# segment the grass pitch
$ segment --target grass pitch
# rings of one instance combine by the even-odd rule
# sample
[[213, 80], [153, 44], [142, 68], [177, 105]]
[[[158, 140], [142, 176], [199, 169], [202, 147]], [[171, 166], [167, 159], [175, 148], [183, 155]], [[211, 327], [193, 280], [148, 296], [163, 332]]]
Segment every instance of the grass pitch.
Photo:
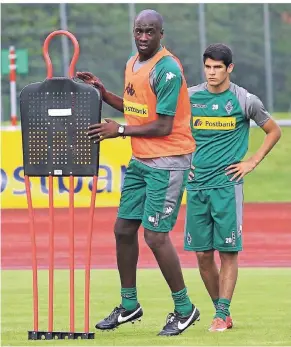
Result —
[[[245, 178], [244, 190], [245, 202], [286, 202], [291, 201], [290, 176], [291, 170], [291, 162], [290, 158], [291, 148], [291, 143], [290, 139], [291, 135], [291, 128], [282, 127], [282, 137], [273, 149], [254, 171], [248, 174]], [[249, 149], [245, 159], [247, 159], [257, 151], [263, 142], [265, 135], [261, 128], [252, 128], [250, 131], [250, 136]]]
[[[114, 307], [120, 303], [119, 288], [119, 279], [117, 270], [92, 270], [91, 277], [91, 318], [90, 323], [91, 331], [95, 331], [95, 340], [27, 341], [27, 330], [32, 330], [33, 326], [32, 315], [32, 278], [31, 271], [6, 270], [2, 271], [2, 345], [11, 346], [45, 346], [78, 345], [87, 346], [91, 345], [114, 346], [169, 346], [173, 345], [188, 346], [286, 346], [291, 345], [291, 298], [290, 294], [291, 282], [291, 269], [261, 268], [242, 268], [239, 273], [239, 279], [231, 307], [231, 311], [235, 326], [232, 330], [222, 333], [209, 333], [207, 330], [212, 319], [214, 309], [201, 280], [197, 269], [190, 269], [184, 270], [185, 278], [191, 298], [201, 312], [201, 321], [191, 327], [178, 337], [158, 337], [157, 334], [164, 324], [167, 315], [173, 308], [171, 296], [159, 270], [138, 270], [138, 296], [144, 310], [144, 315], [142, 321], [135, 324], [126, 324], [111, 332], [104, 332], [96, 331], [94, 327], [95, 323], [109, 314]], [[69, 321], [69, 276], [67, 270], [57, 270], [55, 274], [55, 330], [61, 330], [68, 331]], [[42, 269], [39, 273], [40, 320], [39, 329], [47, 329], [48, 272]], [[84, 274], [83, 270], [77, 270], [75, 278], [76, 284], [76, 331], [83, 331], [84, 290]]]

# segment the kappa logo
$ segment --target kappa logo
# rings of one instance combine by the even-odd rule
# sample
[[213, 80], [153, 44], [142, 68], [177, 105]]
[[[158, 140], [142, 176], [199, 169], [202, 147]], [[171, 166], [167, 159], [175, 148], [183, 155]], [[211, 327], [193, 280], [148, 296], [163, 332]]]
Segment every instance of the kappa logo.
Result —
[[201, 126], [202, 124], [202, 123], [201, 119], [196, 119], [194, 123], [194, 127], [197, 126]]
[[165, 208], [164, 214], [169, 215], [173, 212], [173, 208], [170, 206], [169, 206]]
[[218, 110], [219, 107], [218, 104], [213, 104], [212, 106], [212, 110]]
[[166, 206], [163, 211], [163, 212], [160, 217], [162, 221], [163, 220], [167, 218], [172, 215], [173, 211], [174, 213], [174, 207], [176, 206]]
[[169, 73], [166, 73], [166, 82], [172, 79], [173, 78], [177, 76], [171, 72], [167, 72]]
[[125, 89], [125, 91], [126, 91], [128, 95], [132, 96], [136, 93], [135, 92], [132, 82], [131, 84], [130, 81]]

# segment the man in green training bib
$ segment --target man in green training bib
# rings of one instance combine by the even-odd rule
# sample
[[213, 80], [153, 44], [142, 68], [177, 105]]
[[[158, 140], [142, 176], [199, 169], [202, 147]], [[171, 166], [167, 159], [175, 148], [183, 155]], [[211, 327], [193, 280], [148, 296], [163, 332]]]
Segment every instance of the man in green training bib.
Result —
[[[260, 99], [243, 88], [230, 82], [230, 75], [234, 68], [231, 49], [223, 44], [212, 44], [205, 51], [203, 57], [205, 73], [207, 82], [188, 88], [191, 106], [192, 118], [191, 124], [193, 136], [196, 142], [196, 148], [192, 160], [192, 169], [187, 186], [187, 209], [184, 242], [184, 250], [196, 252], [200, 272], [202, 279], [215, 307], [216, 312], [209, 331], [225, 331], [233, 326], [229, 309], [237, 279], [238, 271], [238, 253], [242, 248], [243, 177], [254, 169], [270, 151], [280, 138], [281, 134], [280, 128], [265, 109]], [[243, 160], [248, 148], [250, 120], [254, 121], [266, 134], [264, 141], [256, 153], [248, 159]], [[221, 267], [219, 272], [214, 259], [214, 250], [219, 252]]]

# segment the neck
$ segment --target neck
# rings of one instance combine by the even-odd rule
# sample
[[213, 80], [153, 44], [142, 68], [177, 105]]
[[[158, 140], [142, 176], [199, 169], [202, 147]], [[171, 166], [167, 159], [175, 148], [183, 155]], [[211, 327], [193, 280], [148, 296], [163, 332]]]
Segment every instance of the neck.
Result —
[[150, 54], [145, 56], [145, 55], [139, 53], [139, 60], [140, 62], [145, 61], [150, 59], [159, 51], [160, 47], [161, 46], [157, 47], [157, 49], [156, 49]]
[[212, 86], [207, 83], [207, 87], [208, 91], [212, 93], [217, 94], [221, 93], [229, 89], [230, 85], [230, 80], [227, 78], [224, 82], [217, 86]]

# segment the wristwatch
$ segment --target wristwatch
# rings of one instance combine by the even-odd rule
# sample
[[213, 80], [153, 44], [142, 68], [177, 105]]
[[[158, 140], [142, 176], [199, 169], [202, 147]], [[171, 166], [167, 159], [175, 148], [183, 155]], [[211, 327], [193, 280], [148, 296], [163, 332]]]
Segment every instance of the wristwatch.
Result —
[[126, 136], [124, 134], [125, 130], [125, 126], [121, 125], [120, 125], [118, 129], [118, 133], [121, 137], [122, 135], [124, 139]]

